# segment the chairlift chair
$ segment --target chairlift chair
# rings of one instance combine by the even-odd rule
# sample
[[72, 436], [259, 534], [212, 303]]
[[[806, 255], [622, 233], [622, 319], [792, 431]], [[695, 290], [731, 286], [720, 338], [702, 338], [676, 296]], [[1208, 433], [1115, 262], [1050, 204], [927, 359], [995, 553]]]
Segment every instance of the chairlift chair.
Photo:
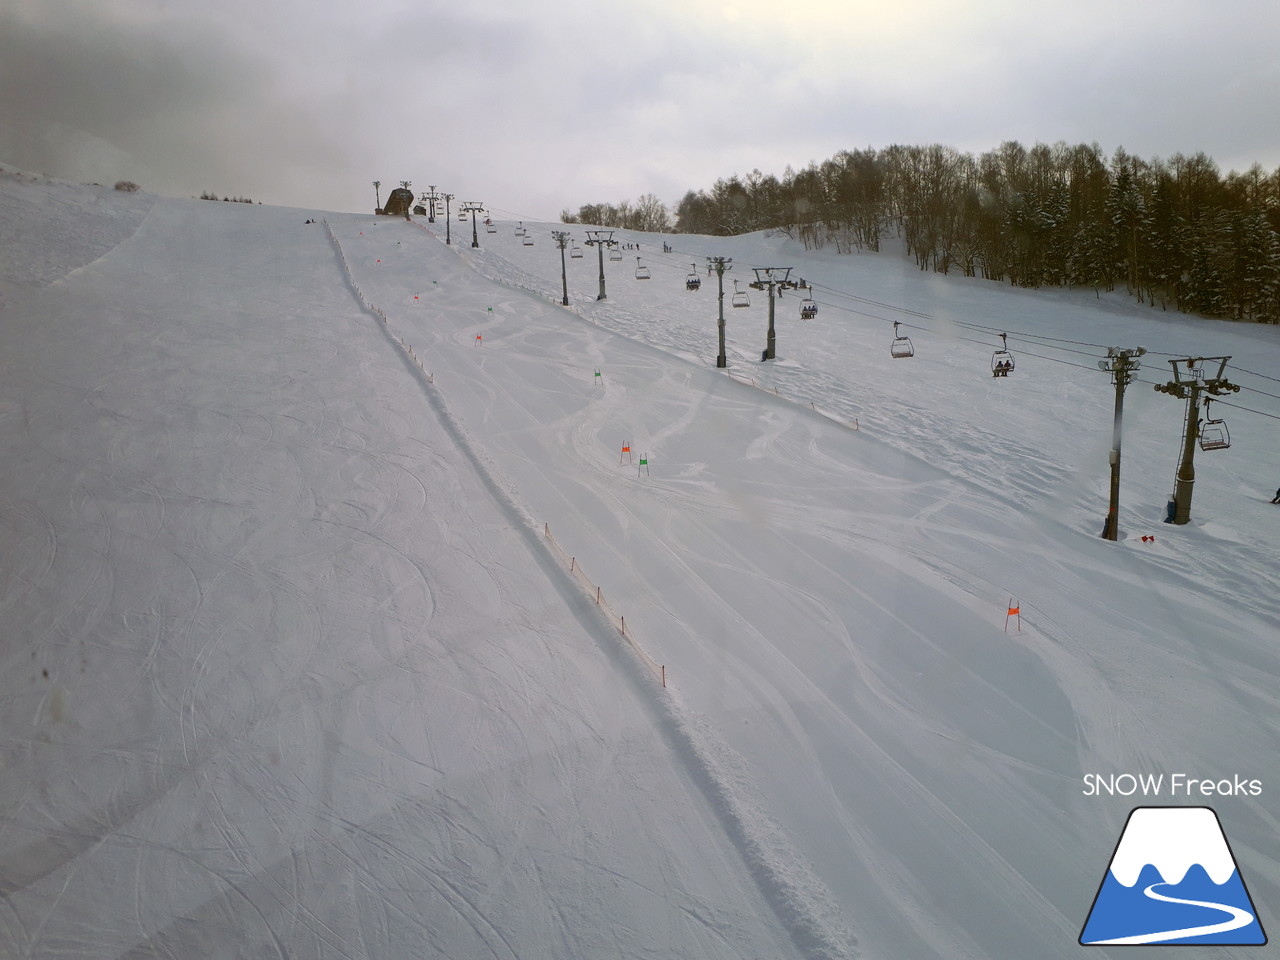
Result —
[[576, 243], [572, 243], [570, 249], [570, 258], [577, 259], [583, 258], [583, 252], [581, 247]]
[[620, 248], [615, 244], [610, 248], [609, 261], [622, 261], [623, 256]]
[[1207, 451], [1225, 449], [1230, 446], [1230, 439], [1229, 432], [1225, 423], [1222, 419], [1206, 420], [1201, 426], [1199, 442], [1201, 449]]
[[[1199, 432], [1199, 444], [1202, 450], [1207, 451], [1225, 449], [1230, 446], [1230, 436], [1225, 421], [1220, 418], [1215, 419], [1207, 419], [1201, 422]], [[1206, 398], [1206, 415], [1212, 399]]]
[[486, 219], [485, 223], [486, 225], [486, 232], [489, 234], [497, 234], [497, 227], [491, 219]]
[[635, 273], [635, 279], [640, 280], [646, 280], [651, 278], [650, 269], [641, 263], [641, 258], [637, 256], [637, 267]]
[[686, 290], [691, 291], [696, 291], [700, 289], [701, 279], [697, 272], [697, 263], [691, 265], [692, 269], [691, 273], [686, 276]]
[[740, 289], [738, 285], [739, 281], [734, 279], [735, 291], [731, 300], [732, 307], [739, 308], [749, 307], [750, 303], [748, 295], [746, 291]]
[[532, 236], [526, 232], [523, 234], [522, 241], [522, 245], [526, 246], [530, 246], [534, 245], [534, 240]]
[[1000, 377], [1007, 376], [1015, 367], [1013, 355], [1007, 350], [1007, 333], [1001, 333], [1003, 347], [993, 353], [991, 363], [992, 377]]
[[523, 237], [526, 235], [526, 231], [523, 226], [523, 222], [521, 220], [515, 230], [514, 235], [517, 237]]
[[891, 357], [896, 358], [908, 358], [914, 356], [914, 350], [910, 338], [899, 334], [899, 321], [894, 321], [894, 328], [895, 337], [891, 344]]
[[800, 308], [800, 320], [807, 320], [812, 319], [817, 316], [818, 308], [817, 304], [813, 299], [806, 298], [801, 301]]

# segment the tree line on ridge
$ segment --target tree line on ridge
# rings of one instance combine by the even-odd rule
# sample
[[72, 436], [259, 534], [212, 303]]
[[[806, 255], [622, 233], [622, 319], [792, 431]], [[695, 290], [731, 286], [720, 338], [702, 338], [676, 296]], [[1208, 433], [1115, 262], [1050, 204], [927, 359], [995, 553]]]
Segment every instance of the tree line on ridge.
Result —
[[1203, 153], [1147, 161], [1119, 149], [1108, 159], [1096, 144], [1023, 145], [1012, 140], [977, 156], [938, 144], [844, 151], [797, 171], [788, 167], [781, 178], [755, 170], [716, 181], [709, 189], [686, 192], [671, 215], [652, 193], [635, 204], [591, 204], [560, 219], [628, 229], [730, 235], [762, 230], [780, 231], [814, 250], [830, 246], [840, 252], [879, 251], [883, 240], [897, 237], [921, 269], [975, 276], [1022, 286], [1088, 286], [1109, 291], [1120, 287], [1152, 306], [1241, 320], [1280, 323], [1280, 168], [1269, 174], [1256, 164], [1244, 173], [1221, 174], [1214, 161]]

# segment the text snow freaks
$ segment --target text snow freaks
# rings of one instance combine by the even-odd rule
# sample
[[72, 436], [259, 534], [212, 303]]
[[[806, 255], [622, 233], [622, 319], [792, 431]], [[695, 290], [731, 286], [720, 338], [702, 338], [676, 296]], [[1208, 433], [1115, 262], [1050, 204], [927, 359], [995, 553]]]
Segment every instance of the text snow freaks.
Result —
[[1228, 779], [1213, 779], [1195, 778], [1183, 773], [1163, 774], [1103, 774], [1091, 773], [1083, 776], [1083, 796], [1118, 796], [1129, 797], [1139, 794], [1145, 797], [1158, 797], [1259, 796], [1263, 790], [1260, 779], [1246, 779], [1238, 775]]

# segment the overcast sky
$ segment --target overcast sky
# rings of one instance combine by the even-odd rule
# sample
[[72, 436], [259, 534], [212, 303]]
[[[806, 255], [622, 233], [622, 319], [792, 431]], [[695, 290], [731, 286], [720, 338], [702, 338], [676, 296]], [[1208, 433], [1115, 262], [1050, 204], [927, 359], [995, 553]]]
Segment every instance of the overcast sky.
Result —
[[672, 207], [686, 191], [753, 168], [775, 175], [850, 148], [942, 143], [977, 154], [1007, 141], [1097, 142], [1108, 156], [1119, 146], [1146, 159], [1203, 151], [1225, 170], [1280, 166], [1280, 3], [1275, 0], [908, 0], [481, 0], [41, 0], [0, 0], [0, 164], [81, 181], [133, 180], [158, 193], [195, 196], [204, 190], [313, 209], [361, 211], [374, 208], [373, 179], [382, 180], [382, 197], [403, 178], [487, 204], [501, 218], [555, 219], [561, 209], [655, 193]]

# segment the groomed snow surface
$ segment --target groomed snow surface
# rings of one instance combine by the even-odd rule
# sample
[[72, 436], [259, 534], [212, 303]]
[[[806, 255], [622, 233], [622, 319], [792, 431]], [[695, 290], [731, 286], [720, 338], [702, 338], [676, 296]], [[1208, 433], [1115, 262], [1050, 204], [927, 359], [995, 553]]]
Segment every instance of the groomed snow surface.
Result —
[[[639, 248], [605, 264], [609, 298], [598, 302], [597, 251], [567, 261], [570, 309], [561, 305], [561, 258], [549, 231], [582, 227], [528, 223], [530, 247], [503, 221], [472, 250], [470, 222], [446, 224], [121, 193], [0, 173], [0, 956], [83, 958], [1068, 958], [1131, 806], [1178, 803], [1215, 808], [1264, 925], [1280, 903], [1277, 561], [1277, 420], [1221, 404], [1233, 446], [1199, 455], [1191, 524], [1161, 524], [1181, 444], [1183, 404], [1150, 388], [1170, 378], [1169, 357], [1232, 354], [1233, 404], [1280, 415], [1278, 329], [1193, 319], [1094, 291], [1029, 291], [920, 272], [896, 252], [839, 256], [764, 234], [735, 238], [614, 234]], [[725, 286], [754, 279], [749, 266], [785, 265], [814, 284], [819, 316], [801, 323], [794, 290], [777, 303], [778, 360], [763, 364], [766, 296], [728, 313], [728, 370], [716, 369], [716, 279], [704, 273], [706, 255], [734, 258]], [[1125, 406], [1120, 541], [1103, 542], [1114, 395], [1096, 344], [1149, 348]], [[1207, 780], [1260, 779], [1260, 796], [1085, 796], [1085, 774], [1176, 773]], [[1002, 330], [1018, 363], [1007, 379], [989, 375]], [[917, 356], [891, 360], [892, 320], [905, 323]], [[1248, 948], [1184, 948], [1180, 956], [1252, 957]], [[702, 272], [701, 291], [684, 290], [691, 264]], [[634, 280], [638, 254], [654, 278]]]

